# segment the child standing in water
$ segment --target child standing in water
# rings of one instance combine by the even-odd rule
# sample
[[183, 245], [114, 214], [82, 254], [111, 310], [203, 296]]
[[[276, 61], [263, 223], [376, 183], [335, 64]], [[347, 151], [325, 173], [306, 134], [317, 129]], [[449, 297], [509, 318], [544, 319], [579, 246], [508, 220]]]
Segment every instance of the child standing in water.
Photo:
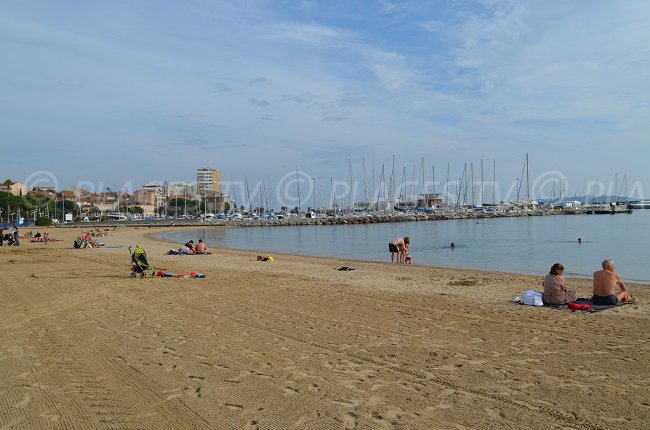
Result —
[[412, 260], [412, 257], [409, 251], [410, 249], [410, 242], [408, 237], [404, 239], [404, 244], [402, 249], [402, 253], [403, 257], [402, 262], [406, 264], [411, 264]]

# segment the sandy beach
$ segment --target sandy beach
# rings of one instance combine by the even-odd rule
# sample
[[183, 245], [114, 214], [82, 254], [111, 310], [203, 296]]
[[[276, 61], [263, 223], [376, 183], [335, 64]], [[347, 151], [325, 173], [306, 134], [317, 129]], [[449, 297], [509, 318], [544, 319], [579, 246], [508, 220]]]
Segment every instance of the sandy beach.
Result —
[[[649, 367], [650, 289], [643, 285], [629, 285], [638, 302], [594, 314], [512, 304], [511, 297], [529, 289], [541, 289], [542, 277], [500, 273], [401, 265], [274, 254], [276, 262], [259, 262], [254, 256], [269, 253], [217, 250], [206, 256], [167, 256], [166, 250], [179, 246], [154, 239], [161, 229], [121, 227], [103, 238], [106, 248], [73, 250], [72, 243], [81, 229], [49, 228], [52, 237], [64, 240], [47, 244], [22, 241], [20, 247], [0, 247], [0, 429], [543, 429], [643, 429], [650, 423], [650, 374]], [[154, 267], [178, 273], [201, 272], [206, 279], [166, 278], [130, 279], [128, 245], [142, 245]], [[591, 280], [568, 280], [583, 298], [591, 295]], [[341, 266], [353, 267], [353, 271], [336, 271]]]

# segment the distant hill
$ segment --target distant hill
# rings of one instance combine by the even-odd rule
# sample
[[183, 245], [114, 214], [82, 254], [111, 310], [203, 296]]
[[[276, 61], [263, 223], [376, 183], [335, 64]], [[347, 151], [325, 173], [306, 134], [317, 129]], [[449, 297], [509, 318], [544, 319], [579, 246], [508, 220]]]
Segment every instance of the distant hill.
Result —
[[[563, 199], [566, 201], [577, 201], [588, 204], [593, 203], [607, 203], [621, 201], [625, 201], [632, 202], [640, 200], [646, 200], [643, 198], [635, 198], [611, 195], [595, 196], [588, 196], [586, 197], [583, 195], [580, 196], [574, 195], [572, 196], [567, 196]], [[551, 200], [550, 199], [540, 200], [540, 201], [549, 202], [556, 202], [560, 201], [559, 199]]]

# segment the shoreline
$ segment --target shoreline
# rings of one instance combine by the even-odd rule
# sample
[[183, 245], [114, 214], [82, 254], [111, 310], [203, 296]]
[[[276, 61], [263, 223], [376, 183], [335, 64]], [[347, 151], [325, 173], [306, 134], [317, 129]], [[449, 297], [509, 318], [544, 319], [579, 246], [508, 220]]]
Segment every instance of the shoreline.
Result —
[[[484, 423], [491, 428], [562, 428], [616, 429], [643, 428], [650, 419], [650, 399], [647, 394], [650, 315], [650, 290], [641, 286], [631, 289], [639, 303], [592, 314], [512, 304], [509, 298], [542, 284], [540, 276], [355, 261], [353, 271], [334, 270], [350, 261], [279, 253], [275, 262], [252, 261], [250, 252], [218, 249], [206, 256], [166, 256], [169, 243], [151, 236], [161, 233], [146, 228], [120, 228], [101, 239], [113, 248], [71, 249], [76, 230], [44, 229], [62, 242], [24, 244], [16, 248], [0, 247], [0, 307], [5, 317], [0, 323], [3, 392], [1, 426], [89, 428], [136, 426], [143, 429], [178, 428], [244, 428], [251, 429], [324, 428], [462, 428]], [[162, 278], [130, 279], [128, 245], [143, 245], [151, 264], [176, 273], [205, 272], [206, 279]], [[583, 297], [591, 288], [587, 280], [568, 279]]]
[[[361, 263], [392, 264], [388, 261], [365, 259], [343, 258], [330, 255], [294, 254], [296, 253], [269, 250], [234, 248], [223, 247], [219, 249], [241, 252], [242, 253], [254, 253], [274, 254], [290, 256], [299, 256], [315, 258], [315, 259], [324, 258], [343, 260], [350, 262]], [[487, 270], [479, 268], [446, 266], [432, 265], [424, 263], [415, 263], [410, 266], [426, 267], [434, 269], [448, 270], [475, 271], [482, 273], [504, 273], [514, 275], [520, 275], [543, 278], [546, 273], [515, 272], [502, 270]], [[181, 243], [162, 238], [161, 235], [170, 232], [176, 232], [176, 226], [172, 227], [158, 227], [162, 229], [156, 233], [149, 234], [150, 239], [168, 243], [180, 247]], [[593, 277], [589, 274], [571, 273], [564, 277], [568, 279], [584, 280], [591, 281]], [[646, 286], [650, 287], [650, 281], [630, 279], [624, 277], [625, 285]], [[210, 228], [217, 228], [223, 226], [199, 226], [194, 229], [189, 229], [198, 231]], [[406, 265], [394, 265], [400, 267]], [[235, 226], [225, 226], [228, 227], [237, 227]], [[191, 226], [182, 226], [185, 228]], [[188, 234], [188, 240], [191, 238]]]

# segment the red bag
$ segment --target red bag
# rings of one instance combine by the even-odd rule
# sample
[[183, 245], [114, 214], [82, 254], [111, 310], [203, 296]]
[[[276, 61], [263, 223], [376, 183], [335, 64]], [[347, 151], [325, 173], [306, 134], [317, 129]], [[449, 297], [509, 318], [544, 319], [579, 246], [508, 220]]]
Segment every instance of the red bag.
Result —
[[568, 302], [567, 306], [572, 309], [579, 310], [592, 310], [592, 306], [587, 304], [569, 303]]

